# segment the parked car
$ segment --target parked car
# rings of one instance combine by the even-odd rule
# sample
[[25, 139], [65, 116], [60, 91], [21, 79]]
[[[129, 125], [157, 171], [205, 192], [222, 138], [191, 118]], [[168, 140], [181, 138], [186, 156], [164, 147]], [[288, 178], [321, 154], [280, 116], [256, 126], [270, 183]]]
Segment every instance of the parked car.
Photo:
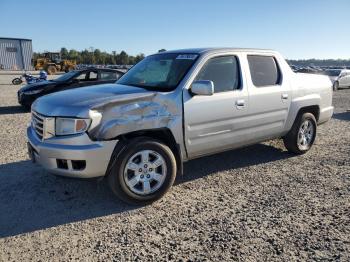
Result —
[[333, 113], [331, 82], [328, 77], [321, 75], [294, 73], [279, 53], [267, 50], [243, 49], [188, 49], [190, 50], [168, 51], [149, 56], [134, 66], [116, 83], [61, 92], [40, 98], [32, 105], [32, 121], [27, 130], [29, 153], [32, 159], [51, 172], [60, 175], [84, 178], [106, 176], [113, 192], [125, 201], [133, 203], [147, 203], [158, 199], [164, 195], [172, 185], [177, 174], [181, 175], [183, 162], [196, 158], [256, 143], [274, 138], [282, 138], [287, 149], [296, 154], [305, 154], [312, 146], [316, 136], [317, 126], [329, 120]]
[[121, 77], [124, 73], [120, 70], [88, 68], [88, 69], [70, 71], [53, 80], [46, 81], [42, 81], [26, 85], [18, 91], [18, 102], [25, 107], [29, 108], [36, 99], [41, 96], [56, 92], [75, 88], [108, 83], [113, 83]]
[[350, 70], [346, 69], [329, 69], [324, 71], [324, 73], [329, 76], [333, 84], [333, 90], [335, 91], [339, 89], [339, 88], [350, 87]]
[[313, 74], [317, 74], [321, 71], [319, 70], [318, 70], [309, 66], [308, 67], [304, 67], [300, 68], [295, 71], [297, 73], [306, 73]]

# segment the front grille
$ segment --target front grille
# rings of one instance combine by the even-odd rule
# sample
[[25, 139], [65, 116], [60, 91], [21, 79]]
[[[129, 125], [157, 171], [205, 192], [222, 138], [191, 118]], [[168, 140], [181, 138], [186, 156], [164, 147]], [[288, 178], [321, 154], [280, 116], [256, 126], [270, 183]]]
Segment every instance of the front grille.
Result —
[[41, 115], [34, 111], [32, 111], [32, 127], [35, 131], [37, 135], [41, 140], [43, 139], [44, 129], [44, 120], [45, 120], [44, 116]]

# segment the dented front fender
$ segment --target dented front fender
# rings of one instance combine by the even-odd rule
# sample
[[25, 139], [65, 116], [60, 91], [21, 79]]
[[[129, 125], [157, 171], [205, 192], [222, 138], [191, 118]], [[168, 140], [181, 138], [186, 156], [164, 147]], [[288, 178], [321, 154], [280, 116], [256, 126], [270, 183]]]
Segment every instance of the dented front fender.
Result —
[[166, 94], [150, 92], [145, 94], [136, 94], [133, 96], [129, 96], [128, 99], [121, 99], [111, 100], [94, 106], [92, 109], [101, 113], [102, 117], [99, 124], [88, 133], [96, 140], [112, 140], [120, 135], [141, 130], [146, 130], [163, 128], [176, 129], [177, 122], [181, 123], [181, 111], [182, 105], [177, 105], [176, 100], [173, 99], [171, 94]]

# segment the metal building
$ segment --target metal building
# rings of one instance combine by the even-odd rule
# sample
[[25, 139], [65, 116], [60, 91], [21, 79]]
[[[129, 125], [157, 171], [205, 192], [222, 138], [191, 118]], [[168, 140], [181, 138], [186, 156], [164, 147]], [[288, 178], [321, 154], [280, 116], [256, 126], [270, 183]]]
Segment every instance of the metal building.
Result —
[[33, 68], [31, 63], [33, 54], [32, 49], [32, 40], [28, 39], [8, 38], [0, 38], [0, 69], [9, 70], [32, 70]]

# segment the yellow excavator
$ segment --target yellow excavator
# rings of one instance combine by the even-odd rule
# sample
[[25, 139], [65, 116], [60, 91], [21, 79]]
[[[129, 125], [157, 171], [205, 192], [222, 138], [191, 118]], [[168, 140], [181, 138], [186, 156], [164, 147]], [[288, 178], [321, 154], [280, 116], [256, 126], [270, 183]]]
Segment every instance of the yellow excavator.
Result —
[[36, 70], [44, 70], [50, 75], [54, 74], [59, 71], [69, 72], [70, 71], [75, 69], [76, 67], [76, 61], [72, 60], [61, 59], [60, 53], [56, 52], [45, 52], [42, 57], [37, 58], [34, 62], [35, 71]]

